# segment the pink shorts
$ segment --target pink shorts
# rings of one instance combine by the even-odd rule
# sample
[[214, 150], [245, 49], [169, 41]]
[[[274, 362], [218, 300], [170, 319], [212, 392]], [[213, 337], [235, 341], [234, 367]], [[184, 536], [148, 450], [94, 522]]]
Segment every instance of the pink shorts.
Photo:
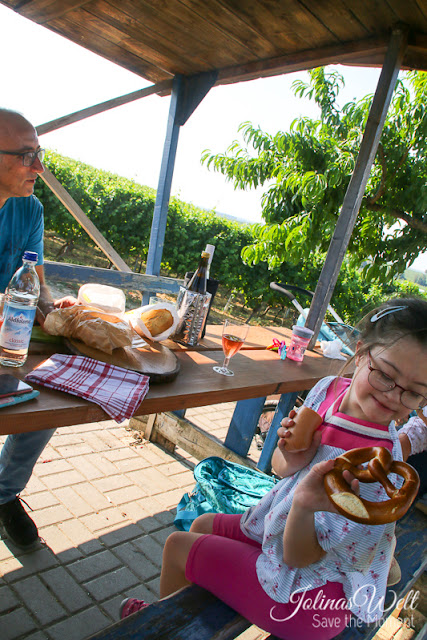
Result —
[[205, 588], [238, 612], [252, 623], [283, 640], [329, 640], [343, 630], [350, 618], [350, 613], [346, 610], [334, 609], [326, 605], [326, 599], [334, 601], [345, 599], [342, 583], [328, 582], [324, 586], [308, 591], [300, 596], [307, 602], [309, 598], [313, 600], [319, 592], [319, 601], [325, 605], [319, 608], [309, 607], [298, 609], [299, 598], [292, 603], [279, 603], [270, 598], [261, 586], [256, 573], [256, 562], [262, 551], [260, 544], [244, 535], [240, 528], [241, 515], [216, 514], [213, 523], [213, 533], [200, 536], [192, 546], [186, 564], [186, 578], [191, 582]]

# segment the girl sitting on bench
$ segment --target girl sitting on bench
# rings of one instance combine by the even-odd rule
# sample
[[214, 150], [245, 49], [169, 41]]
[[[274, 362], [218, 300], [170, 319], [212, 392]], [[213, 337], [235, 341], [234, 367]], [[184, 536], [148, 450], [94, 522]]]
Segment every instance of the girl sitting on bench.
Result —
[[[242, 515], [204, 514], [195, 520], [189, 532], [178, 531], [171, 534], [165, 544], [159, 594], [164, 598], [193, 582], [211, 592], [254, 624], [283, 640], [327, 640], [339, 634], [349, 622], [352, 613], [364, 622], [374, 622], [382, 617], [388, 575], [394, 549], [394, 523], [373, 525], [359, 524], [339, 514], [325, 493], [323, 481], [325, 474], [333, 468], [336, 457], [353, 448], [379, 446], [387, 448], [395, 460], [402, 460], [402, 449], [394, 421], [406, 420], [411, 410], [427, 406], [427, 301], [413, 297], [388, 301], [365, 318], [355, 357], [355, 372], [352, 379], [329, 377], [322, 379], [308, 394], [305, 404], [321, 414], [324, 422], [315, 433], [311, 446], [305, 451], [289, 453], [284, 447], [291, 419], [285, 419], [278, 433], [281, 439], [274, 458], [280, 460], [280, 475], [285, 476], [259, 503]], [[379, 483], [360, 484], [348, 470], [342, 474], [352, 489], [368, 500], [378, 502], [389, 498]], [[127, 599], [121, 605], [121, 618], [148, 605], [139, 600]]]

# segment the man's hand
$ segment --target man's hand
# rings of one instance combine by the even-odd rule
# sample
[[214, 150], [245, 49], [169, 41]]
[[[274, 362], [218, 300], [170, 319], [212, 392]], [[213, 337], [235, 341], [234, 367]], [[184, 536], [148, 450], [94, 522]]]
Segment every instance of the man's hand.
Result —
[[75, 297], [69, 296], [56, 300], [55, 301], [45, 295], [44, 297], [39, 299], [39, 301], [36, 313], [36, 319], [43, 330], [45, 317], [52, 311], [56, 309], [64, 308], [72, 306], [78, 302]]
[[73, 306], [77, 303], [77, 299], [72, 296], [66, 296], [60, 299], [56, 300], [55, 300], [53, 304], [55, 309], [60, 309], [69, 307]]

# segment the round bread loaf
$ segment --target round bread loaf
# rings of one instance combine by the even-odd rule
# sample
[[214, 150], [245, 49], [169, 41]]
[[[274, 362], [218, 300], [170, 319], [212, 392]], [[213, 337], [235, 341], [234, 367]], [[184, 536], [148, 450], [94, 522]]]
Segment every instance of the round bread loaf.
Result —
[[173, 317], [170, 311], [166, 309], [153, 309], [141, 313], [140, 318], [153, 337], [159, 335], [171, 327], [174, 321]]

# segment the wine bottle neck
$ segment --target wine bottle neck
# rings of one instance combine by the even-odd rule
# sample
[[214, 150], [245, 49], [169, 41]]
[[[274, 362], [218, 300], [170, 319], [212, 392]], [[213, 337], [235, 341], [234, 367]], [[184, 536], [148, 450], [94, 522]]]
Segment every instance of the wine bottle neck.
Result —
[[201, 257], [197, 271], [195, 272], [187, 286], [187, 289], [190, 291], [205, 294], [208, 276], [208, 267], [209, 255], [207, 254]]

